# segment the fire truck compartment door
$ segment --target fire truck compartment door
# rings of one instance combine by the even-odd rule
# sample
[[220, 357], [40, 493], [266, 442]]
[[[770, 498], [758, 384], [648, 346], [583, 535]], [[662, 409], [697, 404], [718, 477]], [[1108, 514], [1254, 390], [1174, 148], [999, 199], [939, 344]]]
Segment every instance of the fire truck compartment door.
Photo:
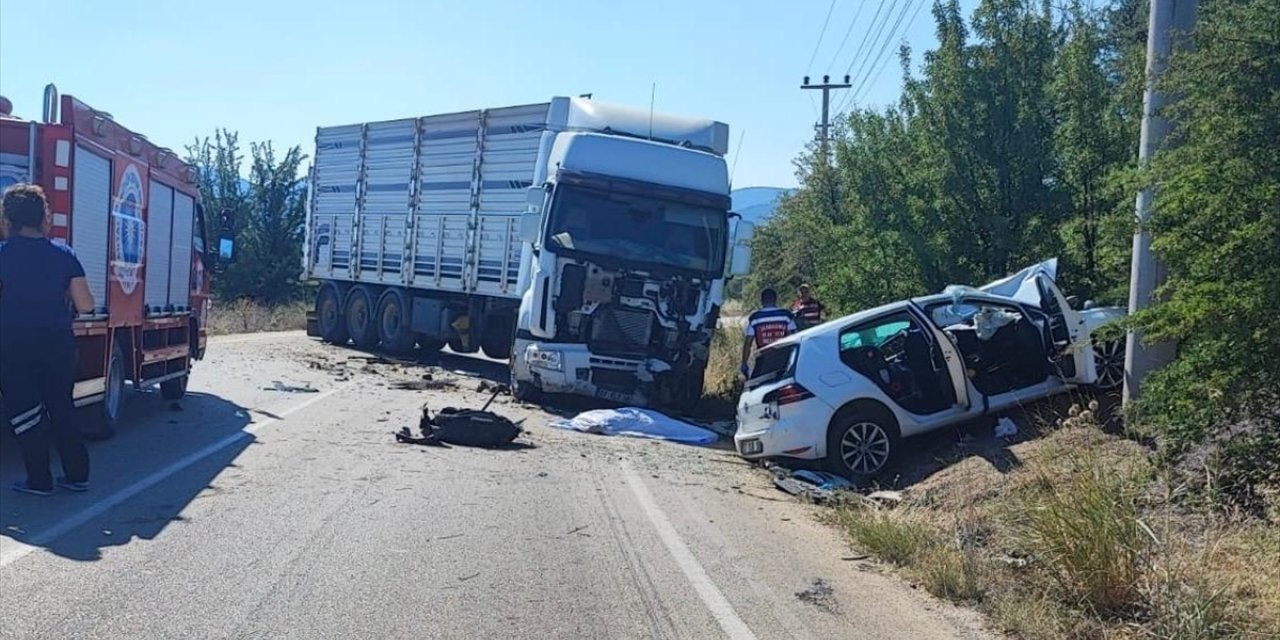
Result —
[[190, 308], [191, 279], [195, 206], [194, 198], [176, 191], [174, 197], [170, 271], [169, 297], [170, 303], [181, 309]]
[[71, 245], [85, 270], [88, 284], [96, 305], [101, 308], [107, 305], [108, 252], [111, 197], [111, 161], [90, 151], [86, 147], [76, 146], [74, 161]]
[[145, 256], [145, 304], [148, 312], [153, 314], [162, 311], [170, 302], [169, 280], [171, 233], [173, 214], [173, 189], [154, 180], [150, 184], [150, 194], [146, 228], [147, 240]]

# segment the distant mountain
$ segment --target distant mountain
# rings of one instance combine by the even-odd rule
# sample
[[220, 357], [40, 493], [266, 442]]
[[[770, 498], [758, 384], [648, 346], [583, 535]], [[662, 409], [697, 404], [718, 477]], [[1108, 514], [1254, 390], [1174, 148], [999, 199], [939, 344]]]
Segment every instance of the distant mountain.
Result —
[[770, 187], [747, 187], [731, 191], [732, 210], [740, 215], [746, 220], [758, 225], [767, 219], [773, 212], [782, 196], [793, 193], [795, 189], [789, 189]]

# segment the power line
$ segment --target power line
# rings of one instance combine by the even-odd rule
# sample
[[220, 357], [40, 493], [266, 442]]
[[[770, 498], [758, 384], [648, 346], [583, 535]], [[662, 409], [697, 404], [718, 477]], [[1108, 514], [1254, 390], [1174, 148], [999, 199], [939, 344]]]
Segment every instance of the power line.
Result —
[[880, 0], [875, 13], [864, 37], [860, 40], [859, 45], [844, 75], [849, 75], [853, 67], [861, 58], [866, 47], [868, 38], [866, 37], [872, 31], [879, 20], [880, 16], [885, 5], [885, 0]]
[[868, 69], [868, 74], [864, 76], [852, 94], [852, 99], [855, 104], [860, 101], [863, 96], [863, 89], [869, 90], [883, 73], [885, 67], [892, 56], [886, 54], [891, 51], [888, 45], [894, 40], [900, 40], [915, 22], [928, 0], [918, 0], [916, 8], [911, 17], [905, 24], [901, 24], [909, 4], [905, 7], [897, 22], [891, 30], [891, 37], [886, 39], [877, 58], [877, 62], [873, 64], [873, 68], [877, 67], [874, 74], [871, 73], [872, 69]]
[[806, 73], [810, 72], [820, 46], [826, 31], [835, 6], [836, 0], [832, 0], [822, 26], [821, 30], [810, 59], [806, 67]]
[[[867, 36], [863, 40], [859, 48], [859, 53], [850, 63], [846, 76], [857, 64], [857, 71], [853, 74], [854, 78], [861, 77], [868, 62], [893, 14], [895, 7], [894, 0], [890, 0], [888, 11], [883, 13], [883, 19], [879, 21], [874, 20], [868, 29]], [[851, 95], [847, 93], [836, 112], [843, 112], [845, 105], [850, 103]]]
[[[865, 64], [860, 64], [855, 77], [855, 85], [860, 91], [874, 70], [879, 66], [881, 60], [889, 45], [895, 38], [906, 14], [910, 11], [912, 0], [905, 0], [904, 3], [890, 9], [875, 36], [864, 60]], [[840, 111], [857, 103], [854, 91], [846, 95], [846, 99], [840, 104]], [[883, 28], [889, 25], [891, 18], [894, 24], [887, 31]], [[899, 6], [901, 9], [894, 18], [893, 13]]]
[[853, 17], [848, 26], [837, 50], [831, 61], [827, 66], [828, 69], [832, 68], [836, 63], [846, 44], [853, 30], [856, 25], [862, 9], [867, 4], [861, 1], [857, 3], [857, 8]]

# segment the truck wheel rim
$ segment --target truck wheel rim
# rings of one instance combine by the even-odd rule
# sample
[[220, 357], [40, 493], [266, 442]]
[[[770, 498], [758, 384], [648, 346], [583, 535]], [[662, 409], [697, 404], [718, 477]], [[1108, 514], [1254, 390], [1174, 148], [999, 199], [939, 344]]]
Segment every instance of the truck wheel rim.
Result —
[[890, 453], [890, 443], [887, 433], [876, 423], [864, 421], [856, 423], [846, 430], [840, 441], [840, 455], [845, 467], [854, 473], [865, 474], [875, 473], [885, 465]]
[[383, 311], [381, 321], [384, 338], [390, 340], [394, 340], [400, 335], [401, 329], [401, 320], [399, 307], [398, 303], [391, 302], [386, 304]]
[[350, 314], [352, 332], [358, 335], [363, 335], [364, 331], [367, 327], [369, 322], [367, 305], [362, 298], [357, 298], [352, 303]]

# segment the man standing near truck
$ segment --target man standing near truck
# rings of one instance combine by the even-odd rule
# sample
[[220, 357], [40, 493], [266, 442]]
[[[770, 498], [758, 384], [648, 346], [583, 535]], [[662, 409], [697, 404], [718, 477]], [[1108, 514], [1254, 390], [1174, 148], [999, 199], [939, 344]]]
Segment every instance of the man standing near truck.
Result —
[[799, 291], [799, 298], [794, 302], [791, 310], [799, 330], [804, 330], [822, 323], [825, 309], [821, 302], [812, 296], [810, 284], [800, 284]]
[[745, 378], [749, 376], [749, 362], [753, 349], [761, 349], [796, 331], [796, 324], [790, 311], [777, 307], [777, 292], [771, 288], [765, 288], [760, 295], [761, 307], [748, 316], [744, 331], [745, 338], [743, 344], [740, 371]]
[[49, 450], [52, 444], [58, 451], [64, 475], [57, 478], [56, 485], [77, 492], [88, 490], [89, 454], [73, 421], [73, 391], [75, 376], [75, 348], [70, 303], [81, 313], [93, 310], [93, 301], [82, 265], [67, 246], [55, 244], [44, 236], [47, 205], [43, 191], [36, 185], [16, 184], [5, 191], [2, 199], [3, 222], [7, 224], [7, 238], [0, 246], [0, 392], [4, 395], [7, 412], [3, 419], [16, 438], [28, 476], [11, 487], [16, 491], [37, 495], [52, 495], [55, 484], [50, 468]]

